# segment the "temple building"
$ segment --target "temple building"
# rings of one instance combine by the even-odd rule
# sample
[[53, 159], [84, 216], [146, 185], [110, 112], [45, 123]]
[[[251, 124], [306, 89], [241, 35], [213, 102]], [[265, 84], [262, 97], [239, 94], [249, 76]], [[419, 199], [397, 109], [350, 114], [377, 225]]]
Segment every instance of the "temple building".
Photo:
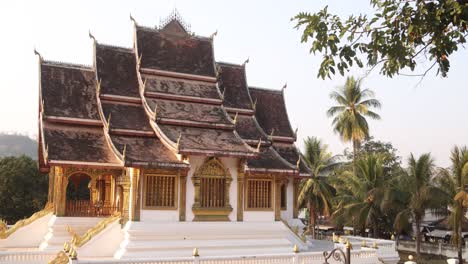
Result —
[[[93, 66], [87, 66], [45, 60], [38, 52], [40, 78], [38, 122], [39, 126], [39, 169], [49, 175], [48, 207], [52, 213], [37, 244], [41, 250], [60, 250], [72, 235], [82, 234], [103, 219], [119, 213], [118, 231], [107, 230], [99, 239], [106, 236], [116, 238], [106, 240], [112, 249], [102, 249], [102, 241], [92, 247], [80, 249], [78, 256], [112, 256], [116, 258], [130, 258], [141, 255], [159, 257], [177, 255], [190, 256], [194, 247], [205, 248], [206, 254], [225, 255], [231, 249], [232, 254], [245, 254], [263, 252], [291, 252], [292, 245], [307, 246], [291, 229], [299, 224], [297, 202], [298, 188], [301, 181], [311, 174], [295, 145], [298, 133], [292, 129], [286, 108], [283, 89], [267, 89], [250, 86], [246, 79], [246, 64], [236, 64], [216, 61], [214, 54], [214, 36], [204, 37], [194, 35], [176, 13], [158, 27], [143, 27], [133, 19], [134, 31], [132, 48], [118, 47], [100, 43], [90, 34], [93, 44]], [[174, 242], [160, 251], [157, 242], [169, 238]], [[219, 249], [202, 239], [214, 240], [223, 238]]]
[[49, 203], [54, 206], [54, 215], [61, 216], [107, 215], [116, 210], [122, 212], [125, 221], [270, 221], [289, 220], [297, 217], [296, 197], [298, 184], [302, 176], [310, 175], [294, 144], [297, 135], [291, 127], [286, 110], [283, 91], [252, 87], [247, 84], [245, 63], [241, 65], [214, 61], [213, 37], [202, 37], [191, 34], [180, 20], [175, 17], [158, 28], [143, 27], [134, 22], [134, 43], [132, 49], [101, 44], [93, 38], [94, 60], [92, 67], [49, 61], [40, 58], [39, 154], [41, 171], [49, 173]]

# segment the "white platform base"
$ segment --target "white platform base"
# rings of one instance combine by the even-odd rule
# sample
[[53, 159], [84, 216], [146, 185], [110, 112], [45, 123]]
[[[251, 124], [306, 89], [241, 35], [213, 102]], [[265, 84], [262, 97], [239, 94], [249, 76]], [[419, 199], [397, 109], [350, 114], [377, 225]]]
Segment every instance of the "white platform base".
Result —
[[300, 240], [281, 222], [190, 222], [168, 223], [129, 222], [124, 229], [124, 239], [114, 257], [118, 259], [149, 258], [190, 257], [194, 248], [198, 248], [200, 255], [207, 256], [243, 256], [263, 254], [291, 253], [295, 243], [301, 248], [306, 248], [305, 244]]

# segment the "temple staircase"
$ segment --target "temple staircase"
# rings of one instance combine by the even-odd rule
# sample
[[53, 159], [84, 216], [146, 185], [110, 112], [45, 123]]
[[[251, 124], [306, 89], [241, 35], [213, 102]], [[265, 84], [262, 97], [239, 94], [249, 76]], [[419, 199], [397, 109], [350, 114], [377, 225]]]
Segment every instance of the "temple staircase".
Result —
[[242, 256], [284, 253], [291, 253], [294, 245], [298, 245], [299, 249], [307, 247], [288, 227], [281, 222], [190, 222], [168, 223], [128, 222], [124, 229], [124, 239], [114, 257], [118, 259], [141, 258], [153, 258], [186, 257], [192, 256], [193, 249], [197, 248], [201, 256]]
[[48, 231], [39, 247], [40, 250], [57, 252], [63, 248], [65, 242], [69, 241], [72, 237], [68, 230], [71, 228], [71, 230], [79, 235], [83, 235], [86, 231], [95, 226], [95, 225], [104, 218], [94, 217], [55, 217], [54, 215], [48, 224]]

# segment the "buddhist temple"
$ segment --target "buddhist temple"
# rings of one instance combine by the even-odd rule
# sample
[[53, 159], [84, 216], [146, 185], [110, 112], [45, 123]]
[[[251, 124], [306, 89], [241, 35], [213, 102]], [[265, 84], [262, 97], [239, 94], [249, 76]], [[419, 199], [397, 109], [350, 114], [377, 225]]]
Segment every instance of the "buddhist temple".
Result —
[[48, 203], [45, 210], [38, 213], [28, 225], [0, 241], [0, 247], [30, 247], [55, 255], [65, 247], [65, 252], [78, 254], [78, 259], [114, 258], [120, 259], [192, 256], [194, 247], [204, 255], [244, 255], [292, 252], [293, 245], [297, 250], [307, 248], [298, 231], [302, 224], [297, 218], [298, 212], [296, 201], [301, 180], [309, 177], [310, 172], [295, 145], [297, 135], [290, 125], [283, 89], [266, 89], [249, 85], [246, 78], [246, 63], [238, 64], [217, 61], [214, 55], [214, 37], [196, 36], [175, 12], [158, 27], [144, 27], [133, 20], [133, 48], [126, 48], [100, 43], [92, 34], [93, 64], [88, 66], [46, 60], [38, 51], [39, 65], [39, 168], [49, 175]]

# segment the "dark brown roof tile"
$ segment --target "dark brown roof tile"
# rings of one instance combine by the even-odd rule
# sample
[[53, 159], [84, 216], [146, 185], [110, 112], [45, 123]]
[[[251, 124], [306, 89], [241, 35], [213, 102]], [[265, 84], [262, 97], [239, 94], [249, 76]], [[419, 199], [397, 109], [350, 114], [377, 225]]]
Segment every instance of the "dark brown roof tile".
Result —
[[136, 27], [136, 39], [138, 52], [138, 56], [142, 55], [141, 63], [141, 67], [145, 68], [198, 75], [215, 77], [214, 58], [212, 44], [211, 40], [194, 37], [189, 35], [171, 34], [166, 34], [157, 30], [139, 27]]
[[103, 111], [107, 121], [110, 113], [110, 119], [111, 129], [123, 129], [143, 131], [152, 131], [148, 118], [142, 106], [140, 105], [129, 104], [110, 102], [104, 101], [102, 104]]
[[220, 99], [220, 95], [214, 83], [209, 83], [197, 81], [192, 81], [173, 78], [147, 75], [143, 75], [142, 79], [146, 80], [146, 84], [145, 91], [151, 92], [162, 93], [173, 95], [189, 96], [194, 97], [206, 98], [215, 99]]
[[294, 133], [290, 125], [286, 109], [283, 93], [280, 91], [269, 90], [249, 87], [250, 93], [254, 102], [256, 101], [256, 112], [255, 114], [258, 122], [265, 132], [270, 135], [274, 129], [274, 136], [288, 137], [293, 138], [295, 137]]
[[220, 77], [220, 89], [223, 94], [224, 92], [224, 106], [234, 108], [247, 109], [252, 110], [252, 101], [250, 97], [249, 92], [247, 85], [245, 73], [245, 67], [241, 66], [227, 64], [221, 63], [217, 63], [220, 67], [221, 72]]
[[227, 116], [221, 106], [212, 105], [196, 103], [183, 102], [179, 101], [157, 99], [147, 98], [148, 105], [153, 111], [157, 104], [157, 118], [165, 118], [183, 120], [201, 122], [217, 124], [227, 124], [231, 125], [232, 123], [228, 120]]
[[98, 78], [101, 82], [101, 94], [109, 94], [132, 97], [139, 97], [136, 61], [135, 55], [132, 50], [104, 45], [100, 44], [96, 44], [96, 55], [95, 59]]
[[179, 161], [175, 155], [160, 142], [158, 138], [154, 137], [144, 137], [122, 136], [111, 135], [111, 138], [116, 148], [122, 153], [125, 145], [126, 146], [125, 157], [125, 166], [145, 167], [152, 168], [177, 167], [186, 167], [187, 165]]
[[106, 163], [119, 164], [119, 162], [110, 148], [106, 140], [102, 127], [94, 127], [75, 125], [67, 125], [43, 122], [44, 143], [48, 150], [48, 160], [63, 161], [94, 162], [92, 163]]
[[98, 112], [96, 96], [96, 85], [94, 72], [90, 69], [86, 69], [78, 67], [73, 67], [46, 62], [41, 63], [41, 84], [42, 98], [44, 102], [44, 112], [46, 116], [51, 116], [86, 119], [100, 120]]

